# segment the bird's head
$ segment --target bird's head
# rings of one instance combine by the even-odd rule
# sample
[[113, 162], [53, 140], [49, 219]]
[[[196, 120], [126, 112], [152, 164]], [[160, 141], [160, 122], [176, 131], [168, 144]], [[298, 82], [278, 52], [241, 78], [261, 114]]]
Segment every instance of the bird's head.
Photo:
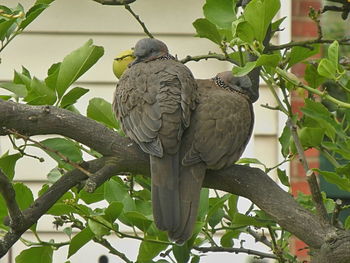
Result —
[[230, 71], [226, 71], [224, 72], [218, 73], [216, 77], [225, 85], [227, 89], [233, 90], [246, 95], [252, 103], [254, 102], [258, 99], [259, 95], [258, 89], [254, 88], [249, 76], [245, 75], [246, 76], [238, 77], [234, 76], [232, 72]]
[[166, 57], [169, 56], [168, 49], [166, 45], [161, 41], [153, 38], [146, 38], [139, 40], [136, 44], [134, 50], [134, 54], [136, 58], [134, 62], [129, 65], [131, 66], [141, 62], [146, 62], [154, 60], [162, 57]]

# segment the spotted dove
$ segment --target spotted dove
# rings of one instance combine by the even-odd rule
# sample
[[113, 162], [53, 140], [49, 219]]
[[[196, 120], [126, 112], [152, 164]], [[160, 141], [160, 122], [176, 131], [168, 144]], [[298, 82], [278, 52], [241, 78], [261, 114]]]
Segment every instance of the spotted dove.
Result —
[[152, 186], [152, 200], [154, 219], [158, 228], [168, 232], [169, 238], [179, 244], [184, 243], [192, 234], [198, 211], [200, 192], [206, 169], [220, 169], [233, 163], [239, 159], [251, 135], [254, 119], [252, 104], [258, 97], [257, 91], [254, 91], [249, 77], [234, 77], [231, 72], [219, 73], [215, 78], [195, 81], [189, 69], [173, 58], [168, 52], [166, 45], [161, 41], [154, 39], [142, 39], [136, 44], [134, 53], [137, 58], [122, 76], [117, 86], [113, 105], [117, 116], [126, 135], [136, 142], [146, 153], [150, 154], [150, 159]]

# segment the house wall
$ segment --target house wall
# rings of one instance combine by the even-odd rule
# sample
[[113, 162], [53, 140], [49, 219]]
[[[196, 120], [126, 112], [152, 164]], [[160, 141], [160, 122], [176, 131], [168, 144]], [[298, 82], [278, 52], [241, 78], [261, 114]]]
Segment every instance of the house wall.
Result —
[[[22, 65], [29, 69], [31, 73], [41, 79], [45, 77], [47, 70], [51, 64], [61, 61], [67, 54], [79, 47], [89, 39], [93, 39], [94, 44], [104, 46], [105, 54], [95, 66], [80, 78], [76, 85], [90, 89], [89, 93], [80, 100], [78, 107], [81, 112], [85, 114], [89, 99], [96, 97], [101, 97], [111, 102], [114, 89], [117, 81], [112, 72], [112, 61], [116, 54], [123, 50], [132, 48], [137, 40], [146, 36], [140, 26], [122, 6], [103, 6], [91, 0], [56, 0], [48, 9], [1, 53], [0, 78], [2, 82], [12, 79], [14, 70], [20, 71]], [[139, 0], [131, 5], [133, 9], [141, 18], [156, 37], [168, 44], [171, 53], [183, 59], [186, 55], [201, 55], [210, 52], [219, 52], [216, 46], [207, 40], [193, 37], [195, 33], [192, 23], [195, 19], [202, 17], [202, 6], [205, 0], [195, 0], [191, 1], [183, 0], [172, 1], [156, 0]], [[267, 110], [259, 105], [263, 104], [276, 105], [267, 87], [261, 85], [260, 98], [254, 105], [256, 120], [253, 137], [243, 157], [250, 157], [259, 159], [269, 167], [275, 166], [280, 159], [279, 155], [278, 134], [284, 123], [276, 111]], [[46, 179], [46, 174], [56, 165], [40, 149], [33, 149], [31, 153], [43, 157], [48, 161], [44, 163], [25, 157], [20, 160], [16, 169], [15, 179], [27, 183], [36, 194]], [[232, 69], [228, 63], [214, 60], [191, 62], [187, 64], [196, 78], [210, 78], [218, 72]], [[77, 262], [89, 258], [89, 262], [97, 262], [98, 255], [109, 252], [91, 242], [79, 253], [73, 256], [71, 262]], [[66, 237], [56, 231], [51, 223], [52, 219], [44, 218], [39, 221], [38, 228], [43, 240], [53, 238], [57, 241], [64, 241]], [[129, 255], [135, 254], [138, 248], [133, 240], [113, 240], [119, 244], [122, 250]], [[6, 137], [0, 137], [0, 154], [11, 148], [11, 144]], [[12, 259], [25, 247], [18, 241], [9, 255]], [[56, 262], [64, 262], [67, 251], [64, 249], [55, 254]], [[236, 255], [219, 255], [220, 260], [230, 259], [242, 260], [246, 256]], [[2, 0], [0, 4], [12, 6], [18, 1], [8, 0]], [[29, 6], [35, 1], [23, 0], [17, 0], [25, 7]], [[218, 254], [207, 257], [206, 262], [213, 262], [218, 260]], [[13, 262], [8, 257], [0, 260], [1, 263]], [[254, 242], [250, 244], [252, 248], [258, 249]], [[240, 206], [244, 207], [247, 201], [242, 201]], [[274, 170], [270, 175], [276, 179]], [[37, 136], [41, 140], [44, 136]], [[25, 236], [31, 238], [29, 233]], [[288, 8], [283, 12], [288, 12]]]

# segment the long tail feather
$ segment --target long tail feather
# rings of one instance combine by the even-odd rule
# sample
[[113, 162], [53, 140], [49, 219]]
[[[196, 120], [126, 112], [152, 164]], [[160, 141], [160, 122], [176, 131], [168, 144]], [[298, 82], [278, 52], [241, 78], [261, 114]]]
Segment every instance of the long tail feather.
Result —
[[175, 231], [169, 232], [169, 236], [171, 240], [175, 241], [176, 243], [181, 244], [191, 237], [196, 220], [199, 206], [200, 192], [205, 174], [205, 168], [204, 164], [197, 164], [189, 166], [181, 166], [180, 171], [180, 225]]
[[178, 153], [174, 155], [164, 154], [162, 158], [151, 156], [150, 155], [152, 187], [152, 199], [153, 213], [156, 226], [161, 230], [168, 231], [173, 231], [178, 228], [180, 221], [179, 194], [179, 158]]

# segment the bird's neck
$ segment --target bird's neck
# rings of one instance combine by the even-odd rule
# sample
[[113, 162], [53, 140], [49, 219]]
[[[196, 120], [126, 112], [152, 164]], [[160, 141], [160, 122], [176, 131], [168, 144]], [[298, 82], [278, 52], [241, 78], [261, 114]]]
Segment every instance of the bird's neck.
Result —
[[216, 76], [212, 78], [212, 79], [217, 86], [223, 89], [227, 90], [231, 92], [237, 93], [241, 95], [245, 98], [250, 101], [250, 99], [248, 95], [228, 85], [227, 85], [220, 77]]
[[161, 56], [156, 59], [158, 60], [176, 60], [176, 58], [168, 53], [166, 54]]

